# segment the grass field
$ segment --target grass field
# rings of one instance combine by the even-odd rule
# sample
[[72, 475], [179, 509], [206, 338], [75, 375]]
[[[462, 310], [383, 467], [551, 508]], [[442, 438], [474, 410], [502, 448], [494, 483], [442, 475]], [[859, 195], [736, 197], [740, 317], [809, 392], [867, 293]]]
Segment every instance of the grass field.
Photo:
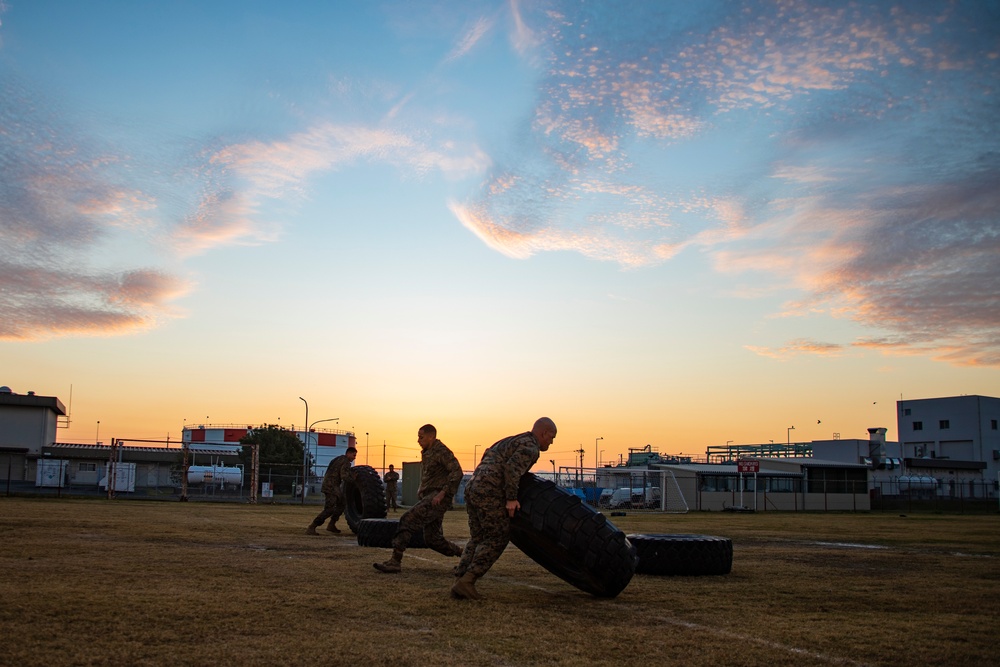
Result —
[[[696, 533], [733, 538], [734, 568], [728, 576], [676, 578], [639, 575], [613, 600], [596, 599], [555, 578], [511, 546], [478, 587], [485, 601], [460, 601], [449, 598], [453, 560], [423, 549], [407, 551], [402, 575], [382, 575], [371, 567], [389, 552], [360, 547], [342, 519], [343, 535], [306, 536], [303, 531], [319, 508], [312, 506], [0, 498], [0, 664], [9, 665], [605, 665], [996, 665], [996, 631], [1000, 615], [1000, 516], [766, 513], [746, 514], [630, 515], [613, 519], [626, 533]], [[469, 537], [463, 510], [448, 513], [445, 534], [461, 543]]]

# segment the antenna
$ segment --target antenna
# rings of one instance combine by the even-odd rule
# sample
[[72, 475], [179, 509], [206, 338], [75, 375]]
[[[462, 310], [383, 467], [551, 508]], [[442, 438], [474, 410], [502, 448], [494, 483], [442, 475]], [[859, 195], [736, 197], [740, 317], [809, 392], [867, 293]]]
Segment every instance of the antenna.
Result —
[[68, 406], [67, 413], [64, 417], [65, 422], [60, 423], [57, 419], [57, 428], [67, 428], [70, 426], [71, 422], [72, 398], [73, 386], [72, 383], [70, 387], [69, 401]]

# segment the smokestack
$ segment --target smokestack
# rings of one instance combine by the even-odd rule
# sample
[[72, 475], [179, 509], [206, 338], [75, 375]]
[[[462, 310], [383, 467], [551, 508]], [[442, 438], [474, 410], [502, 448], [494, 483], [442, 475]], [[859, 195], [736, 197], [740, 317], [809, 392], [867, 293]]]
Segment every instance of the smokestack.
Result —
[[885, 436], [888, 429], [881, 427], [867, 428], [869, 435], [869, 457], [871, 461], [873, 469], [885, 469]]

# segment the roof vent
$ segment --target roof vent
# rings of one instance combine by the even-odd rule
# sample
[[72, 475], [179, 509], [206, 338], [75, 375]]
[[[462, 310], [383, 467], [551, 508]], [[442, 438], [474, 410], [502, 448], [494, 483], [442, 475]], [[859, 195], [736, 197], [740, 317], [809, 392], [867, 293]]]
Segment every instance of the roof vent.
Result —
[[0, 394], [11, 394], [13, 393], [11, 389], [7, 386], [0, 386]]

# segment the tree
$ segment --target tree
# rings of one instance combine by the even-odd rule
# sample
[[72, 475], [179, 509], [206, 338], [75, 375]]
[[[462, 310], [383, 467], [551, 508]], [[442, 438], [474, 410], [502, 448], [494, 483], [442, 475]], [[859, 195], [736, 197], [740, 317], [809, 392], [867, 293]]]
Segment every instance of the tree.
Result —
[[[267, 424], [251, 430], [239, 442], [244, 445], [255, 444], [259, 447], [259, 472], [261, 481], [269, 481], [276, 492], [290, 492], [297, 479], [301, 483], [304, 445], [293, 432], [279, 426]], [[241, 450], [240, 458], [248, 470], [250, 469], [252, 453], [251, 448], [246, 447]], [[311, 466], [311, 459], [307, 464]]]

